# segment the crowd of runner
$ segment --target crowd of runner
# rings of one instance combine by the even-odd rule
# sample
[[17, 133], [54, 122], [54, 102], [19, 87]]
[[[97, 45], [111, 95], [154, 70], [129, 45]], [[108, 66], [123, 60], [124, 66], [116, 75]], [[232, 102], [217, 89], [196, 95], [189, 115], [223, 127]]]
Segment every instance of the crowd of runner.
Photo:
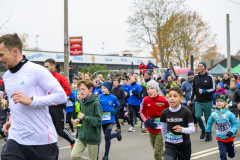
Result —
[[[111, 139], [115, 138], [120, 141], [124, 138], [121, 133], [126, 131], [121, 129], [121, 125], [129, 125], [128, 132], [134, 132], [137, 125], [142, 128], [141, 132], [149, 134], [150, 143], [154, 149], [154, 160], [190, 160], [191, 154], [191, 145], [190, 134], [198, 130], [198, 125], [201, 131], [200, 139], [212, 141], [212, 126], [215, 121], [216, 138], [219, 148], [220, 160], [235, 157], [234, 139], [237, 135], [237, 131], [239, 126], [238, 117], [240, 113], [240, 92], [238, 75], [230, 75], [226, 73], [221, 77], [213, 76], [207, 72], [206, 62], [199, 63], [195, 71], [189, 71], [186, 79], [179, 77], [173, 78], [170, 68], [155, 77], [152, 68], [146, 71], [147, 67], [142, 67], [139, 73], [126, 73], [111, 75], [105, 78], [100, 74], [94, 79], [92, 74], [79, 72], [77, 77], [73, 72], [73, 66], [70, 66], [70, 76], [66, 78], [64, 73], [60, 71], [60, 65], [56, 63], [54, 59], [45, 59], [44, 67], [29, 61], [22, 53], [22, 43], [17, 34], [8, 34], [0, 37], [0, 62], [8, 69], [0, 83], [0, 132], [2, 137], [6, 142], [1, 153], [1, 160], [18, 159], [28, 160], [33, 159], [38, 160], [57, 160], [59, 152], [57, 144], [58, 135], [70, 142], [71, 150], [71, 160], [110, 160], [109, 155], [111, 143]], [[102, 131], [104, 135], [105, 147], [104, 157], [99, 157], [99, 146], [102, 141]], [[81, 156], [87, 146], [90, 158]], [[66, 129], [66, 122], [70, 125], [71, 132]], [[154, 67], [150, 60], [147, 66]], [[74, 131], [73, 125], [77, 125], [77, 132]], [[116, 124], [116, 131], [112, 130]], [[144, 66], [143, 61], [140, 65]]]

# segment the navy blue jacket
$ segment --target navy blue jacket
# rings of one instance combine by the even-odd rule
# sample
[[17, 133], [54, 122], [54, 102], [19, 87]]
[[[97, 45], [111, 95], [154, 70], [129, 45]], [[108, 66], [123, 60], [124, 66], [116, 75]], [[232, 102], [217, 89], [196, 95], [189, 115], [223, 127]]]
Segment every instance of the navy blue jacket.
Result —
[[185, 91], [186, 101], [190, 100], [189, 99], [191, 94], [193, 81], [190, 81], [188, 80], [184, 82], [181, 88], [184, 93]]
[[148, 71], [153, 71], [153, 67], [158, 68], [160, 67], [156, 66], [152, 63], [148, 63], [147, 65], [147, 69], [152, 69]]
[[167, 81], [168, 80], [168, 76], [171, 76], [170, 72], [167, 70], [166, 69], [164, 76], [165, 80]]

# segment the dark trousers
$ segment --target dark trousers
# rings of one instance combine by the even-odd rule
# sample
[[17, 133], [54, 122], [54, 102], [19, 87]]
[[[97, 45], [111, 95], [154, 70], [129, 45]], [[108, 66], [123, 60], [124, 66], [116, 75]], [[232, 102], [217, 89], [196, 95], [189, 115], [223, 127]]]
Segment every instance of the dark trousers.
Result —
[[131, 126], [134, 127], [133, 124], [133, 109], [135, 112], [137, 117], [143, 122], [143, 121], [141, 117], [139, 112], [140, 108], [139, 104], [138, 106], [134, 105], [130, 105], [129, 103], [130, 120]]
[[73, 132], [74, 132], [73, 125], [71, 119], [73, 112], [68, 112], [67, 114], [66, 123], [68, 123], [72, 131]]
[[121, 119], [125, 120], [129, 123], [127, 124], [130, 124], [129, 118], [126, 116], [124, 116], [124, 112], [125, 114], [124, 110], [119, 110], [118, 114], [118, 118]]
[[218, 140], [218, 145], [220, 153], [220, 159], [223, 160], [227, 160], [227, 154], [228, 152], [228, 157], [232, 158], [235, 157], [235, 149], [233, 140], [232, 142], [227, 142], [227, 143], [219, 141]]
[[44, 145], [23, 145], [19, 144], [15, 141], [11, 139], [9, 139], [4, 146], [1, 153], [1, 160], [43, 160], [58, 160], [59, 149], [56, 143]]
[[104, 135], [105, 141], [105, 151], [104, 156], [108, 157], [109, 152], [111, 143], [111, 139], [114, 138], [118, 137], [119, 134], [117, 133], [112, 133], [111, 135], [112, 127], [113, 129], [113, 124], [111, 123], [106, 123], [108, 124], [103, 124], [102, 126], [103, 132], [105, 136]]
[[197, 120], [195, 116], [195, 103], [194, 103], [190, 105], [191, 112], [194, 120], [194, 124], [197, 124]]
[[117, 125], [117, 128], [121, 128], [118, 117], [118, 113], [116, 114], [115, 115], [115, 121]]
[[186, 145], [178, 145], [166, 142], [165, 145], [165, 149], [163, 159], [166, 160], [190, 160], [191, 154], [191, 143], [190, 143]]
[[58, 135], [62, 137], [68, 141], [71, 145], [75, 143], [75, 140], [74, 139], [65, 127], [66, 125], [66, 112], [64, 108], [65, 107], [57, 106], [50, 106], [49, 108], [49, 112], [52, 118], [53, 123], [56, 129]]

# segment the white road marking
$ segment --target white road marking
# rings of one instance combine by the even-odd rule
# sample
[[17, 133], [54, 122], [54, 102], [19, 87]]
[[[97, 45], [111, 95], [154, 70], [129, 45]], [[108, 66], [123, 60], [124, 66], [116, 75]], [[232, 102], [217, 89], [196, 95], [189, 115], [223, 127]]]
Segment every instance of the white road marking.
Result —
[[68, 147], [63, 147], [59, 148], [59, 150], [69, 148], [72, 146], [66, 146]]
[[139, 134], [142, 135], [149, 135], [149, 133], [142, 133], [144, 134]]
[[[214, 154], [219, 153], [218, 147], [216, 147], [206, 150], [195, 153], [191, 155], [191, 160], [193, 160], [208, 156]], [[238, 147], [240, 147], [240, 141], [236, 141], [238, 142], [234, 142], [235, 146], [235, 148]]]

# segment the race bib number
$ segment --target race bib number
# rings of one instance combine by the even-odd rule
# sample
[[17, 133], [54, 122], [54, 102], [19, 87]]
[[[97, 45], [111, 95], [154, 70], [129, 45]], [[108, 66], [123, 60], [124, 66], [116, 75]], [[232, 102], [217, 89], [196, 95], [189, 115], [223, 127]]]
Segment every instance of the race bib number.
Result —
[[215, 127], [216, 131], [219, 135], [223, 135], [227, 134], [227, 132], [231, 130], [231, 126], [228, 120], [227, 120], [223, 122], [217, 122], [216, 120], [216, 123]]
[[71, 102], [68, 98], [66, 106], [67, 107], [73, 106], [72, 100]]
[[162, 128], [160, 120], [160, 116], [159, 118], [154, 118], [154, 123], [158, 124], [157, 125], [156, 129], [162, 129]]
[[102, 120], [104, 121], [107, 120], [111, 120], [111, 113], [109, 112], [103, 112]]
[[134, 95], [132, 94], [132, 90], [130, 90], [130, 96]]
[[230, 101], [228, 105], [228, 106], [232, 106], [232, 101]]
[[166, 137], [166, 141], [174, 144], [180, 143], [184, 142], [183, 141], [182, 135], [174, 135], [173, 133], [169, 132], [168, 132], [165, 137]]

